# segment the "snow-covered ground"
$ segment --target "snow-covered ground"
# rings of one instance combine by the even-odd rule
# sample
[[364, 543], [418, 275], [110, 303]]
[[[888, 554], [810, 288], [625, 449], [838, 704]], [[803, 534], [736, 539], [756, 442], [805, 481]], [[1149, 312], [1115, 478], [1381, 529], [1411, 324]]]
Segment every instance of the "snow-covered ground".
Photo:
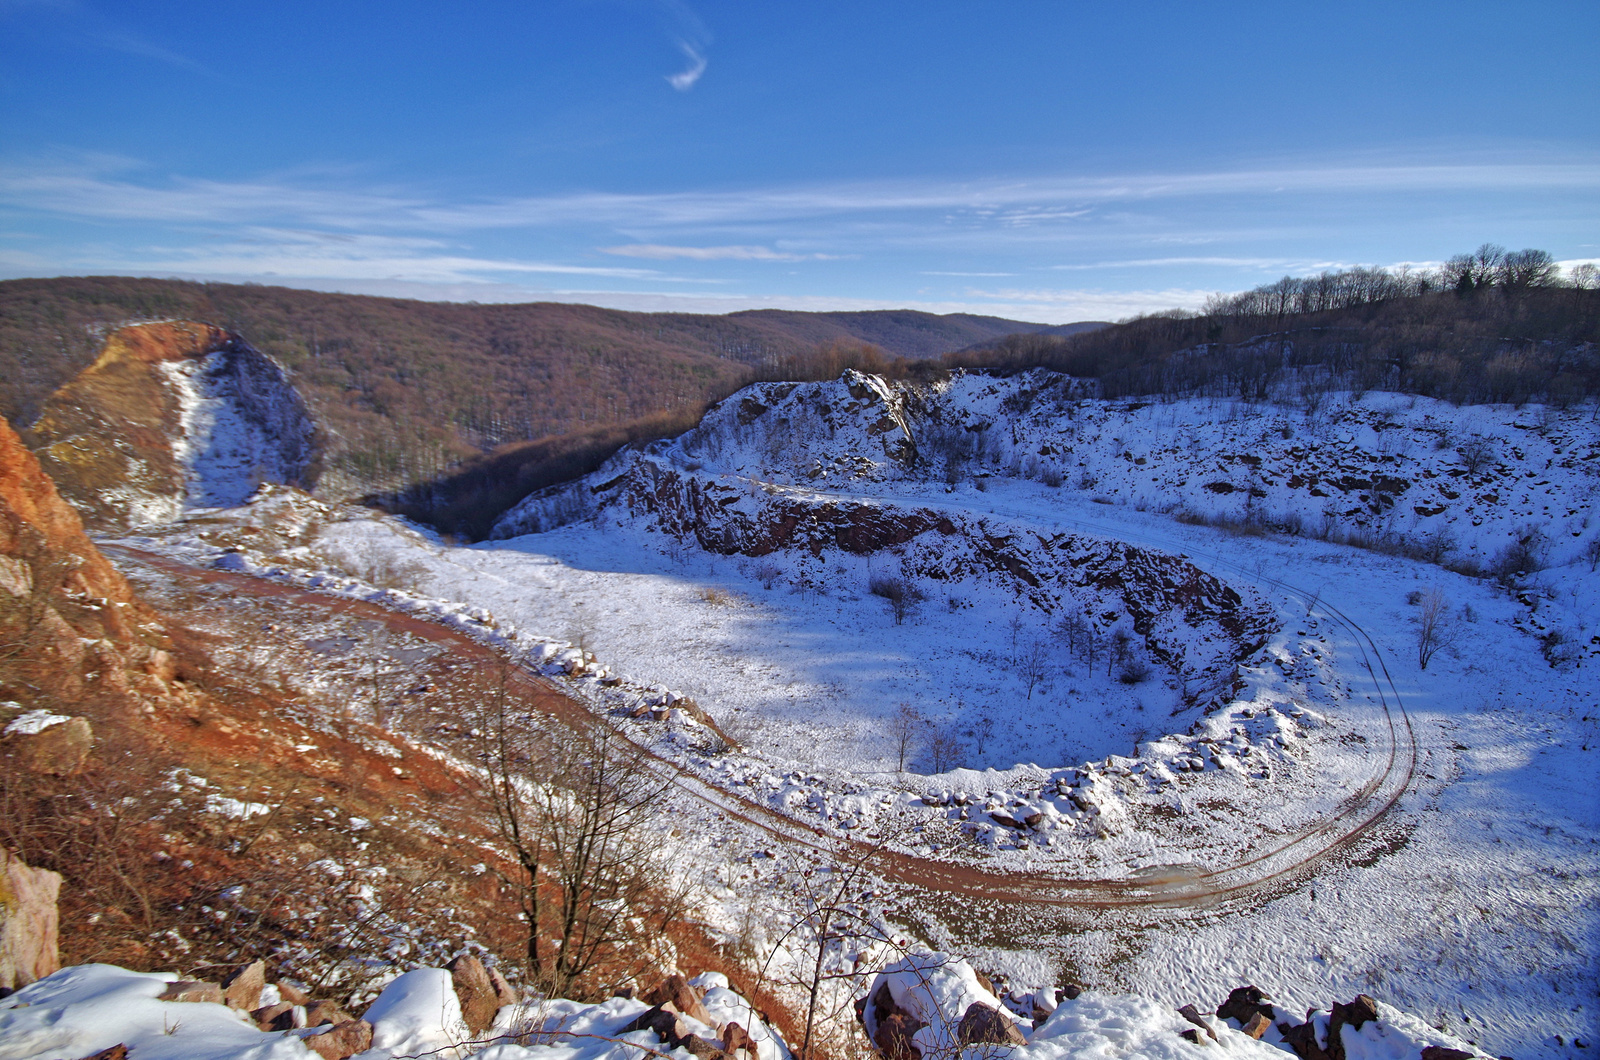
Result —
[[[482, 626], [576, 644], [634, 683], [690, 694], [749, 754], [701, 756], [692, 767], [722, 787], [836, 828], [873, 828], [907, 812], [923, 823], [905, 850], [984, 861], [997, 870], [1131, 880], [1176, 871], [1215, 889], [1257, 856], [1294, 864], [1281, 849], [1365, 794], [1375, 813], [1392, 794], [1397, 804], [1347, 852], [1236, 895], [1114, 912], [1012, 906], [999, 914], [897, 910], [932, 941], [973, 952], [1028, 983], [1065, 975], [1173, 1005], [1215, 996], [1253, 980], [1293, 1009], [1364, 991], [1496, 1052], [1553, 1058], [1594, 1042], [1600, 930], [1600, 808], [1591, 780], [1600, 713], [1590, 657], [1600, 585], [1584, 554], [1600, 460], [1592, 409], [1463, 409], [1380, 393], [1299, 410], [1220, 403], [1053, 403], [1048, 379], [963, 377], [917, 406], [876, 383], [770, 388], [734, 396], [695, 433], [620, 460], [576, 488], [534, 501], [508, 520], [506, 540], [452, 549], [379, 518], [333, 519], [315, 530], [315, 545], [256, 563], [399, 570], [416, 593], [493, 614]], [[695, 482], [700, 498], [722, 490], [755, 519], [776, 505], [860, 504], [887, 512], [934, 512], [1043, 536], [1068, 533], [1171, 552], [1273, 607], [1278, 631], [1240, 666], [1238, 696], [1208, 710], [1171, 660], [1133, 683], [1063, 647], [1059, 617], [991, 570], [935, 579], [914, 540], [863, 555], [837, 548], [723, 555], [705, 551], [616, 483], [632, 460]], [[1440, 560], [1491, 562], [1520, 540], [1544, 565], [1503, 587], [1416, 559], [1334, 543], [1433, 537]], [[1186, 512], [1257, 525], [1297, 513], [1333, 540], [1247, 533], [1175, 519]], [[906, 579], [926, 597], [897, 623], [887, 600], [867, 591], [874, 575]], [[1430, 600], [1437, 606], [1439, 650], [1422, 669], [1417, 632]], [[1467, 472], [1458, 441], [1491, 438], [1492, 459]], [[730, 825], [708, 810], [695, 841], [719, 848]], [[901, 703], [921, 717], [899, 770]], [[1091, 613], [1107, 638], [1128, 618]], [[920, 468], [905, 456], [908, 438], [925, 454]], [[955, 454], [927, 472], [928, 453]]]

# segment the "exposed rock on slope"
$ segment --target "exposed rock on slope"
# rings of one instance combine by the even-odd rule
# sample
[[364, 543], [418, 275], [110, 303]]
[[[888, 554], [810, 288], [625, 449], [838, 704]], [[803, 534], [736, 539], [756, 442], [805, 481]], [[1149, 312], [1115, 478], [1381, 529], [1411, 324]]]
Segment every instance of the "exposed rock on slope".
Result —
[[[972, 578], [995, 583], [1047, 615], [1078, 615], [1106, 631], [1126, 620], [1152, 653], [1199, 690], [1229, 694], [1236, 662], [1261, 648], [1275, 624], [1269, 604], [1239, 592], [1181, 557], [1106, 539], [948, 508], [848, 496], [850, 484], [915, 479], [927, 470], [926, 449], [953, 445], [938, 436], [928, 395], [906, 388], [891, 388], [881, 379], [849, 370], [835, 382], [811, 384], [766, 384], [748, 388], [710, 411], [699, 427], [674, 441], [623, 453], [588, 480], [531, 496], [501, 520], [493, 536], [509, 537], [589, 516], [634, 520], [722, 555], [762, 556], [779, 551], [802, 553], [825, 565], [830, 550], [861, 556], [888, 552], [906, 577], [941, 584]], [[988, 430], [956, 425], [957, 443], [983, 448]]]
[[6, 423], [0, 423], [0, 664], [0, 698], [45, 706], [94, 700], [127, 703], [143, 695], [166, 695], [173, 668], [160, 623], [85, 535], [79, 515], [63, 501], [35, 458]]
[[187, 506], [239, 505], [263, 480], [313, 488], [319, 473], [320, 441], [311, 417], [280, 366], [231, 333], [207, 324], [181, 321], [127, 326], [112, 332], [98, 361], [49, 398], [33, 428], [42, 465], [94, 528], [114, 529], [172, 520]]
[[52, 974], [60, 968], [57, 947], [58, 917], [56, 903], [62, 877], [55, 872], [31, 867], [0, 847], [0, 989], [11, 990]]

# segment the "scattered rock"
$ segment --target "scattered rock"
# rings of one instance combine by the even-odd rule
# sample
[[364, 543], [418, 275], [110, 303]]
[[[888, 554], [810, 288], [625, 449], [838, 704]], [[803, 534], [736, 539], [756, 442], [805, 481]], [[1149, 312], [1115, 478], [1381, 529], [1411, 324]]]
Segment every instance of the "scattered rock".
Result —
[[125, 1044], [119, 1043], [84, 1058], [84, 1060], [127, 1060], [128, 1050]]
[[59, 970], [57, 901], [62, 877], [53, 871], [33, 868], [0, 847], [0, 988], [11, 990], [36, 981]]
[[1191, 1028], [1179, 1032], [1180, 1037], [1194, 1044], [1203, 1046], [1208, 1044], [1209, 1039], [1201, 1033], [1198, 1029]]
[[222, 988], [216, 984], [208, 982], [179, 980], [169, 983], [166, 990], [158, 996], [157, 1000], [172, 1002], [224, 1004], [224, 996]]
[[1192, 1004], [1186, 1004], [1177, 1010], [1180, 1016], [1190, 1023], [1199, 1028], [1213, 1041], [1217, 1040], [1217, 1035], [1210, 1025], [1204, 1020]]
[[1080, 984], [1068, 982], [1056, 990], [1056, 999], [1058, 1004], [1064, 1000], [1073, 1000], [1080, 996], [1083, 992], [1085, 988]]
[[228, 1006], [241, 1011], [253, 1011], [260, 1007], [260, 996], [265, 984], [265, 965], [263, 961], [257, 960], [237, 969], [222, 981], [225, 1002]]
[[445, 966], [452, 976], [453, 984], [469, 1034], [475, 1036], [491, 1025], [500, 1006], [494, 984], [480, 959], [471, 955], [463, 955], [455, 958]]
[[372, 1044], [373, 1026], [365, 1020], [347, 1020], [333, 1026], [331, 1030], [305, 1037], [301, 1041], [308, 1049], [327, 1060], [342, 1060], [370, 1049]]
[[1421, 1054], [1421, 1060], [1474, 1060], [1474, 1054], [1467, 1051], [1435, 1045], [1423, 1047]]
[[703, 1006], [699, 992], [680, 974], [673, 974], [640, 999], [646, 1003], [657, 1006], [671, 1004], [679, 1014], [689, 1017], [709, 1026], [713, 1025], [712, 1019]]
[[896, 1011], [879, 1021], [877, 1033], [873, 1040], [876, 1047], [885, 1060], [921, 1060], [922, 1054], [912, 1040], [915, 1033], [927, 1025], [904, 1013]]
[[9, 737], [15, 743], [24, 767], [36, 774], [56, 776], [74, 775], [81, 770], [92, 749], [93, 737], [91, 724], [84, 717], [73, 717], [64, 723], [52, 725], [36, 733]]
[[970, 1005], [957, 1028], [957, 1039], [960, 1044], [991, 1044], [1026, 1045], [1026, 1039], [1011, 1020], [996, 1010], [979, 1002], [975, 1002]]

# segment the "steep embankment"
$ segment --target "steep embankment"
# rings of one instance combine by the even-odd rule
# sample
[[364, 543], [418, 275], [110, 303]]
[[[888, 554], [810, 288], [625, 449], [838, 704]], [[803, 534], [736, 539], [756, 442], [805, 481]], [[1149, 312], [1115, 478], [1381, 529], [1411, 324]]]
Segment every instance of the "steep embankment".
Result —
[[320, 435], [282, 367], [233, 334], [208, 324], [181, 321], [129, 326], [111, 333], [98, 360], [50, 397], [32, 429], [43, 467], [93, 527], [114, 529], [172, 520], [186, 507], [240, 505], [262, 481], [312, 488], [320, 473]]

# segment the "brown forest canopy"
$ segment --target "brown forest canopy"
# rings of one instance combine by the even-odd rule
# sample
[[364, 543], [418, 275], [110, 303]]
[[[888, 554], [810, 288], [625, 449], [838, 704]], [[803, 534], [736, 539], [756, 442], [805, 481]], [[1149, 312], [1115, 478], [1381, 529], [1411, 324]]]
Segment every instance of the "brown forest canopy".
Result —
[[927, 358], [1011, 332], [1046, 329], [1044, 325], [967, 315], [937, 316], [919, 312], [803, 313], [769, 310], [720, 316], [670, 313], [644, 314], [565, 304], [482, 305], [441, 303], [323, 293], [274, 287], [110, 277], [0, 281], [0, 411], [19, 428], [31, 423], [45, 397], [92, 361], [108, 328], [135, 320], [189, 318], [226, 326], [291, 368], [317, 415], [335, 434], [329, 469], [362, 489], [390, 489], [427, 481], [463, 460], [508, 444], [564, 436], [604, 436], [642, 420], [673, 420], [735, 390], [753, 375], [827, 345], [879, 346], [892, 357]]
[[1431, 271], [1356, 269], [1282, 280], [1234, 296], [1215, 296], [1200, 313], [1176, 311], [1145, 316], [1074, 336], [1012, 335], [946, 357], [950, 366], [1012, 370], [1039, 366], [1099, 381], [1104, 397], [1211, 395], [1259, 399], [1305, 388], [1386, 389], [1465, 403], [1546, 401], [1563, 404], [1600, 394], [1600, 272], [1585, 264], [1563, 278], [1546, 252], [1534, 250], [1512, 252], [1489, 244]]

